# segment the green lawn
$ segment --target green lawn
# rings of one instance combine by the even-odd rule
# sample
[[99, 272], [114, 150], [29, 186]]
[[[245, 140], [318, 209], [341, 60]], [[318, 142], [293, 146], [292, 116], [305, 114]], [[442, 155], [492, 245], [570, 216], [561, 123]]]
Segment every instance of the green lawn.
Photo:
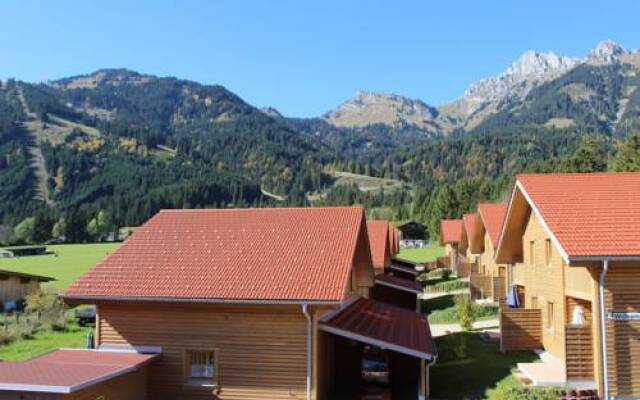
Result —
[[534, 352], [526, 351], [500, 353], [498, 343], [484, 343], [477, 333], [457, 333], [435, 339], [439, 355], [438, 362], [430, 369], [430, 391], [433, 399], [495, 399], [495, 388], [517, 387], [519, 384], [511, 371], [519, 362], [534, 362], [537, 358]]
[[[458, 322], [455, 304], [455, 295], [446, 295], [431, 299], [422, 301], [421, 307], [423, 312], [427, 315], [428, 319], [431, 324], [443, 324], [456, 323]], [[495, 305], [474, 305], [474, 312], [476, 321], [490, 320], [498, 318], [498, 307]]]
[[[87, 335], [94, 327], [81, 327], [70, 320], [65, 331], [56, 331], [49, 329], [44, 329], [40, 330], [34, 334], [33, 338], [17, 340], [7, 344], [0, 345], [0, 360], [9, 361], [26, 360], [58, 348], [81, 348], [86, 347]], [[71, 320], [71, 311], [68, 312]]]
[[416, 248], [410, 249], [406, 248], [402, 248], [396, 258], [404, 259], [410, 261], [419, 263], [423, 263], [433, 261], [438, 257], [444, 256], [444, 247], [443, 247], [436, 243], [430, 243], [421, 248]]
[[70, 283], [87, 270], [101, 260], [110, 252], [116, 249], [121, 243], [98, 243], [96, 244], [76, 244], [54, 245], [47, 246], [48, 250], [55, 252], [55, 255], [30, 256], [26, 257], [10, 258], [0, 258], [0, 269], [4, 269], [53, 277], [57, 280], [44, 284], [44, 287], [58, 290], [66, 288]]

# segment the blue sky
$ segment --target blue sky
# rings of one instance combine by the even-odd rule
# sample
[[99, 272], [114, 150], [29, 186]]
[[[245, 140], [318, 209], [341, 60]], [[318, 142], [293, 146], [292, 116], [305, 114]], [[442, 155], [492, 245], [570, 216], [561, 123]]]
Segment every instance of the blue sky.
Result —
[[16, 1], [3, 2], [0, 12], [0, 78], [13, 77], [29, 81], [41, 81], [90, 72], [103, 67], [124, 67], [147, 73], [176, 76], [201, 82], [222, 84], [256, 106], [272, 106], [289, 116], [316, 116], [334, 107], [360, 89], [397, 93], [437, 104], [456, 99], [473, 80], [501, 72], [526, 49], [553, 50], [564, 55], [581, 56], [603, 39], [611, 38], [630, 48], [640, 48], [639, 1], [611, 1], [440, 1], [282, 1], [227, 1]]

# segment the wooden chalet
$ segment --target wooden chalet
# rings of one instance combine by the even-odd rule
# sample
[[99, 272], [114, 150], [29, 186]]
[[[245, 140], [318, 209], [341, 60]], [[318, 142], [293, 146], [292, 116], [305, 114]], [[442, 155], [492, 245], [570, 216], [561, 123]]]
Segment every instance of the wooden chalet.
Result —
[[[143, 368], [133, 364], [127, 371], [138, 371], [131, 392], [124, 389], [116, 395], [98, 386], [92, 398], [145, 399], [308, 399], [364, 398], [373, 392], [390, 398], [428, 398], [428, 368], [436, 359], [436, 349], [424, 315], [371, 298], [377, 280], [373, 270], [364, 211], [361, 207], [331, 207], [319, 208], [238, 209], [161, 211], [140, 228], [117, 250], [72, 284], [62, 295], [69, 304], [95, 304], [97, 308], [96, 353], [154, 355]], [[56, 367], [38, 358], [18, 365], [22, 370], [31, 368], [28, 377], [0, 373], [0, 399], [4, 394], [45, 395], [55, 394], [53, 387], [72, 392], [89, 386], [92, 379], [107, 373], [96, 368], [93, 375], [82, 375], [75, 384], [50, 371]], [[69, 375], [81, 374], [85, 367], [61, 362]], [[113, 382], [110, 375], [96, 380]], [[28, 382], [39, 383], [30, 392]], [[125, 362], [118, 355], [113, 363]]]
[[466, 269], [470, 270], [470, 287], [472, 299], [487, 298], [496, 302], [505, 297], [507, 288], [507, 267], [503, 264], [497, 264], [495, 260], [495, 250], [497, 246], [502, 226], [507, 212], [508, 204], [504, 203], [480, 203], [478, 207], [478, 213], [471, 216], [465, 215], [465, 229], [469, 238], [467, 261], [468, 265]]
[[508, 264], [509, 295], [507, 302], [501, 309], [502, 350], [525, 349], [542, 349], [542, 363], [520, 364], [519, 368], [534, 384], [567, 386], [586, 391], [592, 388], [603, 399], [627, 399], [640, 398], [640, 363], [637, 356], [640, 352], [640, 179], [640, 173], [595, 173], [591, 174], [534, 174], [517, 176], [495, 256], [496, 264]]

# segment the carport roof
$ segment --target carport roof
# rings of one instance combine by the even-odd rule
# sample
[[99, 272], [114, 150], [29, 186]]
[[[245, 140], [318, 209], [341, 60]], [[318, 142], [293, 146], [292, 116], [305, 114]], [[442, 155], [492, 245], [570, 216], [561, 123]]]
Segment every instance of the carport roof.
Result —
[[363, 298], [357, 298], [354, 302], [335, 313], [328, 315], [320, 321], [320, 329], [333, 334], [400, 353], [423, 359], [432, 360], [437, 353], [434, 341], [431, 335], [427, 320], [423, 314], [418, 313], [380, 302]]
[[70, 393], [131, 372], [150, 361], [158, 355], [141, 354], [133, 352], [125, 352], [90, 350], [72, 349], [60, 349], [26, 361], [0, 363], [0, 392], [5, 391], [37, 392], [46, 393]]

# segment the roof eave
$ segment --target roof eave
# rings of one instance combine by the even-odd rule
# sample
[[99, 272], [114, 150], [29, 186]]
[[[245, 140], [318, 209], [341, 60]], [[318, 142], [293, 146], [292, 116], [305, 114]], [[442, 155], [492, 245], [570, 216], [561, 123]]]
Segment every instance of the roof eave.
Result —
[[308, 299], [234, 299], [212, 298], [188, 298], [160, 296], [121, 296], [91, 295], [82, 295], [65, 294], [61, 295], [62, 300], [89, 302], [111, 301], [122, 302], [141, 302], [164, 303], [199, 304], [228, 304], [247, 305], [251, 304], [270, 305], [288, 305], [293, 304], [298, 305], [302, 304], [321, 305], [337, 305], [341, 304], [342, 300]]

